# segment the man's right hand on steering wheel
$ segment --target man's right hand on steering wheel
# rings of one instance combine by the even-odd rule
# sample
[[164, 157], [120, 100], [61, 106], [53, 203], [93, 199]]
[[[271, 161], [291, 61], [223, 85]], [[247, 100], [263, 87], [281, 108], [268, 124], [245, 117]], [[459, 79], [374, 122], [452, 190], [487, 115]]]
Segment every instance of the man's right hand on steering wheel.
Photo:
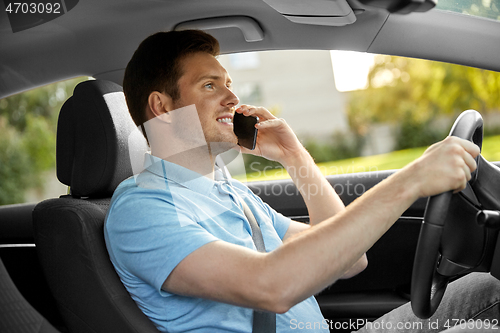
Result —
[[416, 190], [418, 197], [426, 197], [438, 194], [452, 190], [458, 192], [464, 189], [467, 183], [471, 178], [471, 174], [477, 167], [476, 163], [474, 159], [479, 155], [480, 151], [478, 146], [467, 140], [449, 136], [445, 139], [429, 147], [422, 156], [402, 170], [407, 174], [410, 180], [407, 184], [413, 184], [418, 187]]

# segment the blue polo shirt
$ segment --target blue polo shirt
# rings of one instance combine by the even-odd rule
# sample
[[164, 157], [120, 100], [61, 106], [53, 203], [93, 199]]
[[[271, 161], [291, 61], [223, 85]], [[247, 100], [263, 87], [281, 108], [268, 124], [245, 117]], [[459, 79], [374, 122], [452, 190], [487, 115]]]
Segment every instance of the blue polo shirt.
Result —
[[[212, 241], [221, 240], [249, 248], [255, 249], [251, 234], [251, 228], [241, 207], [238, 196], [248, 204], [260, 225], [266, 249], [269, 252], [279, 247], [291, 221], [272, 209], [242, 183], [233, 179], [222, 169], [216, 169], [213, 180], [180, 166], [147, 154], [144, 172], [122, 182], [114, 193], [106, 219], [104, 231], [106, 243], [112, 263], [125, 286], [142, 311], [153, 321], [160, 331], [169, 332], [252, 332], [252, 309], [245, 308], [209, 300], [182, 296], [166, 292], [161, 289], [163, 283], [178, 263], [195, 250]], [[277, 332], [300, 331], [300, 327], [309, 328], [307, 332], [328, 330], [315, 298], [311, 297], [295, 306], [286, 313], [277, 316]]]

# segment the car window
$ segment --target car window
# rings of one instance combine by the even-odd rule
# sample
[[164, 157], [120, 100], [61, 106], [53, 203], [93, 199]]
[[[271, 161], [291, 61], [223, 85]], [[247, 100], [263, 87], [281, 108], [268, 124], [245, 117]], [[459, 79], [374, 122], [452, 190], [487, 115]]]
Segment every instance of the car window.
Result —
[[[342, 51], [301, 51], [268, 51], [223, 55], [218, 58], [233, 78], [233, 88], [242, 103], [264, 106], [277, 116], [285, 119], [311, 154], [324, 175], [380, 171], [400, 168], [419, 157], [428, 146], [446, 136], [454, 120], [461, 111], [473, 108], [482, 114], [485, 124], [485, 135], [482, 154], [488, 161], [500, 161], [500, 73], [444, 63], [416, 59]], [[76, 84], [89, 78], [82, 77], [45, 86], [0, 100], [0, 205], [27, 202], [36, 202], [66, 193], [67, 188], [58, 181], [55, 174], [55, 143], [57, 118], [61, 105], [71, 94]], [[233, 176], [243, 181], [256, 181], [289, 178], [278, 163], [250, 155], [240, 156], [230, 151], [226, 160]]]
[[454, 0], [438, 0], [436, 7], [437, 9], [455, 12], [462, 14], [486, 18], [500, 21], [500, 1], [496, 0], [465, 0], [460, 1]]
[[[242, 103], [264, 106], [277, 116], [285, 119], [311, 154], [324, 174], [329, 175], [398, 169], [419, 157], [430, 144], [445, 138], [459, 113], [468, 109], [475, 109], [483, 115], [485, 126], [485, 137], [483, 147], [483, 156], [490, 161], [500, 161], [500, 73], [445, 63], [417, 59], [343, 51], [271, 51], [224, 55], [218, 58], [233, 78], [233, 88]], [[232, 173], [234, 177], [244, 181], [254, 181], [287, 178], [287, 173], [275, 162], [270, 162], [258, 157], [245, 155], [242, 162], [234, 162]]]
[[57, 118], [62, 104], [71, 94], [76, 84], [88, 78], [82, 77], [48, 85], [9, 97], [0, 100], [0, 205], [29, 202], [38, 202], [44, 199], [57, 197], [67, 192], [66, 187], [57, 180], [55, 170], [55, 150]]

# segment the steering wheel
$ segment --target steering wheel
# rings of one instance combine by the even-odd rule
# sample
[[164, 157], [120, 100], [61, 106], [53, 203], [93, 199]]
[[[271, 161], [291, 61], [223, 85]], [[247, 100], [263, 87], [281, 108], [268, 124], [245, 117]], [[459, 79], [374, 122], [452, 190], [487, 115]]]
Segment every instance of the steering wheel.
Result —
[[[465, 191], [453, 195], [452, 191], [433, 196], [428, 199], [423, 221], [420, 232], [413, 268], [411, 292], [411, 303], [414, 314], [423, 319], [427, 319], [433, 315], [440, 303], [450, 280], [456, 276], [476, 269], [478, 264], [484, 259], [484, 243], [489, 238], [484, 228], [479, 227], [476, 223], [463, 223], [475, 218], [480, 205], [470, 185], [476, 180], [480, 163], [473, 173]], [[463, 112], [456, 120], [450, 132], [450, 136], [456, 136], [473, 142], [481, 148], [483, 136], [483, 121], [481, 116], [477, 111], [469, 110]], [[465, 243], [478, 243], [478, 247], [462, 249]], [[479, 155], [475, 162], [479, 162]]]

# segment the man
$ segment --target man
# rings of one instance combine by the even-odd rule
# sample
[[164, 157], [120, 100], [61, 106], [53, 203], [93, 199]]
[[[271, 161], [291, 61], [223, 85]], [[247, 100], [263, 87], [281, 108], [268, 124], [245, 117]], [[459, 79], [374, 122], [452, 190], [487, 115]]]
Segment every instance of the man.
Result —
[[[291, 331], [291, 321], [313, 323], [316, 331], [327, 331], [323, 319], [313, 295], [339, 279], [353, 277], [367, 266], [365, 253], [416, 199], [451, 190], [459, 191], [464, 188], [476, 166], [474, 159], [479, 153], [478, 147], [467, 141], [451, 137], [430, 147], [423, 156], [378, 185], [346, 208], [284, 120], [276, 118], [266, 108], [243, 105], [237, 108], [239, 101], [231, 89], [231, 78], [215, 57], [218, 53], [218, 43], [213, 37], [200, 31], [156, 33], [142, 42], [127, 66], [124, 81], [124, 90], [131, 115], [137, 125], [141, 127], [151, 147], [143, 173], [123, 182], [115, 191], [105, 225], [105, 236], [111, 259], [124, 284], [138, 305], [161, 330], [170, 332], [205, 331], [252, 332], [253, 308], [276, 313], [276, 332]], [[259, 117], [257, 146], [254, 152], [241, 147], [241, 152], [255, 154], [279, 162], [287, 169], [305, 201], [310, 217], [310, 225], [289, 220], [276, 212], [257, 197], [244, 185], [230, 178], [215, 162], [217, 155], [237, 145], [231, 121], [235, 112]], [[245, 215], [242, 200], [248, 205], [260, 225], [266, 252], [256, 252], [251, 227]]]

